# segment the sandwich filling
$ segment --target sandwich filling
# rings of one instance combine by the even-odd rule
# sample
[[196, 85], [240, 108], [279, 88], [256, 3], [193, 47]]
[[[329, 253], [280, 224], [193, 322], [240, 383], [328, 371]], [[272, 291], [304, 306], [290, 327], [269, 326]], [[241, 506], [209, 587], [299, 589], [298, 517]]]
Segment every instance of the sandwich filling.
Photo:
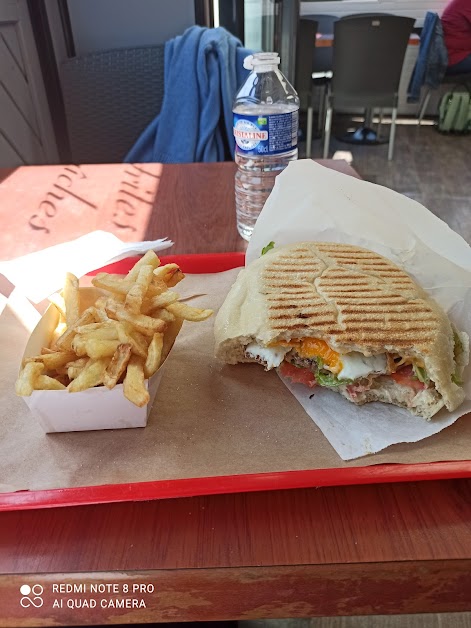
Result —
[[367, 401], [369, 391], [380, 388], [386, 389], [391, 386], [403, 388], [403, 405], [407, 407], [411, 406], [416, 395], [425, 390], [436, 393], [433, 383], [428, 376], [423, 364], [419, 359], [388, 353], [366, 356], [359, 352], [351, 352], [347, 354], [340, 354], [329, 346], [324, 340], [316, 338], [306, 338], [276, 344], [264, 347], [254, 341], [245, 347], [245, 356], [264, 365], [267, 370], [278, 368], [281, 374], [295, 383], [301, 383], [311, 387], [318, 385], [335, 389], [344, 396], [357, 403], [363, 403]]

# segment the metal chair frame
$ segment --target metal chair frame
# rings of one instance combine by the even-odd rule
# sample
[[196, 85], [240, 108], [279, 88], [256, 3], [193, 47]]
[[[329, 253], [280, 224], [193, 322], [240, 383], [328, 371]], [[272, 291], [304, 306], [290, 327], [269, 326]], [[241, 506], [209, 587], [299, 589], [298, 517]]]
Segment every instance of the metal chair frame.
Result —
[[[440, 85], [453, 84], [461, 84], [467, 89], [471, 91], [471, 73], [464, 74], [446, 74]], [[432, 88], [427, 85], [425, 94], [421, 105], [420, 106], [418, 117], [418, 126], [421, 126], [422, 121], [424, 117], [433, 91], [436, 91]]]

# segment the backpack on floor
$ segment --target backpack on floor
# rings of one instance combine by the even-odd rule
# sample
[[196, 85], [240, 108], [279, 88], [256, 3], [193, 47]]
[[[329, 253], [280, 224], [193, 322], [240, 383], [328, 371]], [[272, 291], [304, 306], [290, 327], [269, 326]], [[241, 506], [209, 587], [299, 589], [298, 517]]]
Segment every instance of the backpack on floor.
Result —
[[457, 91], [453, 90], [445, 93], [440, 102], [439, 108], [438, 131], [445, 133], [460, 133], [462, 134], [471, 132], [471, 95], [469, 91]]

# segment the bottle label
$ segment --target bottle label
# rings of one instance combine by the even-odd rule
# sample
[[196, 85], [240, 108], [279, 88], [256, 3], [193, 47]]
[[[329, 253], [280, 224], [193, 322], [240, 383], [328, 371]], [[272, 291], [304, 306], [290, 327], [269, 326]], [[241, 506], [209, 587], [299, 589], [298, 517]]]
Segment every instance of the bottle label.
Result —
[[298, 110], [291, 112], [257, 116], [234, 113], [234, 121], [233, 132], [236, 144], [236, 152], [246, 155], [272, 155], [289, 151], [296, 148], [298, 136]]

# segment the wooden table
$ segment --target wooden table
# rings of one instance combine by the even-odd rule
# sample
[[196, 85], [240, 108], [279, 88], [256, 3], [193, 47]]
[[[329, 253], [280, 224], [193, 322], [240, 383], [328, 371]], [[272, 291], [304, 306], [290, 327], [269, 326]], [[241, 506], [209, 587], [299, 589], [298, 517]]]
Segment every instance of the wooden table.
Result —
[[[119, 623], [405, 613], [470, 610], [471, 604], [471, 484], [464, 480], [409, 483], [280, 491], [6, 513], [0, 514], [0, 626]], [[233, 164], [151, 166], [148, 172], [160, 172], [150, 205], [144, 189], [134, 189], [134, 196], [146, 199], [139, 208], [151, 207], [144, 218], [133, 215], [135, 229], [128, 239], [168, 236], [177, 242], [172, 252], [191, 253], [243, 250], [246, 244], [236, 234], [233, 201]], [[65, 240], [65, 231], [58, 228], [59, 213], [72, 210], [59, 202], [56, 214], [45, 223], [49, 233], [27, 226], [32, 211], [37, 212], [37, 206], [23, 207], [22, 218], [18, 218], [19, 193], [15, 196], [15, 177], [24, 196], [30, 192], [24, 182], [37, 180], [36, 192], [40, 201], [62, 167], [43, 167], [3, 174], [5, 194], [1, 206], [4, 230], [8, 219], [17, 249], [33, 250], [41, 243]], [[103, 205], [91, 210], [88, 228], [107, 225], [122, 236], [126, 231], [111, 221], [127, 165], [83, 167], [89, 178], [107, 188]], [[90, 590], [91, 585], [116, 585], [119, 591], [136, 585], [135, 600], [143, 600], [146, 608], [67, 608], [65, 601], [101, 598]], [[43, 606], [22, 608], [19, 587], [39, 584], [43, 589]], [[85, 593], [60, 593], [60, 584], [87, 588]], [[326, 162], [327, 166], [355, 175], [354, 171], [343, 162]], [[3, 237], [4, 257], [14, 254], [14, 245]], [[64, 607], [52, 607], [54, 599], [63, 600]], [[72, 219], [68, 228], [75, 233], [78, 227]]]

